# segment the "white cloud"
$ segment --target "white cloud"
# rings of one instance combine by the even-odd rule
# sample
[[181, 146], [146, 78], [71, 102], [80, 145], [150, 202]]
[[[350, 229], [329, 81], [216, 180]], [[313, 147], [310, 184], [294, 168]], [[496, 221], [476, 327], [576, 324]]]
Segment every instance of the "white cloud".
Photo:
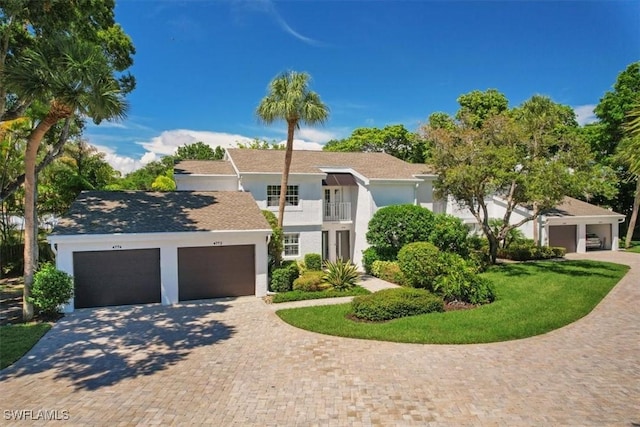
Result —
[[584, 125], [598, 121], [597, 117], [595, 116], [594, 111], [595, 105], [591, 104], [577, 106], [573, 107], [573, 108], [576, 115], [576, 119], [580, 126], [584, 126]]
[[[94, 145], [101, 152], [105, 153], [105, 160], [124, 175], [142, 167], [150, 162], [158, 160], [164, 156], [174, 154], [178, 147], [186, 144], [190, 144], [201, 141], [212, 147], [220, 146], [226, 148], [236, 147], [238, 143], [251, 143], [254, 138], [250, 138], [243, 135], [209, 131], [200, 131], [184, 129], [177, 129], [164, 132], [148, 141], [136, 142], [146, 150], [139, 158], [135, 158], [118, 154], [115, 149], [104, 145]], [[302, 129], [296, 134], [303, 138], [294, 140], [294, 150], [321, 150], [325, 142], [335, 137], [334, 133], [327, 131], [320, 131], [313, 129]], [[287, 140], [282, 140], [279, 144], [285, 144]]]

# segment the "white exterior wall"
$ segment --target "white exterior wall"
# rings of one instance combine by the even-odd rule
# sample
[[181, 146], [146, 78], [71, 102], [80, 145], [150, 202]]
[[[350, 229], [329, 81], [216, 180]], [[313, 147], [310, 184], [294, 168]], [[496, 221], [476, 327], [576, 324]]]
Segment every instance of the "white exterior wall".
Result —
[[368, 246], [366, 239], [366, 233], [368, 229], [368, 224], [374, 212], [374, 207], [371, 194], [366, 186], [358, 182], [357, 193], [357, 198], [354, 204], [355, 206], [356, 212], [353, 218], [353, 228], [354, 232], [352, 253], [353, 251], [353, 263], [361, 267], [362, 269], [362, 251], [366, 249]]
[[423, 182], [418, 184], [416, 191], [417, 203], [421, 206], [430, 210], [434, 213], [437, 206], [434, 206], [433, 185], [433, 180], [426, 180]]
[[369, 189], [373, 203], [374, 210], [390, 205], [405, 204], [415, 204], [416, 200], [416, 182], [408, 182], [392, 183], [370, 182]]
[[[50, 236], [49, 240], [56, 253], [56, 267], [61, 270], [73, 276], [73, 253], [85, 251], [100, 251], [160, 248], [161, 282], [161, 302], [164, 306], [178, 303], [178, 263], [177, 248], [182, 247], [225, 246], [238, 245], [255, 245], [255, 263], [256, 281], [255, 294], [259, 297], [266, 295], [267, 289], [267, 237], [271, 234], [270, 230], [258, 231], [202, 232], [95, 235]], [[64, 307], [64, 312], [72, 312], [74, 308], [74, 302], [72, 298]]]
[[[322, 201], [323, 196], [322, 189], [322, 175], [290, 175], [288, 185], [299, 185], [299, 206], [285, 206], [284, 226], [311, 225], [321, 225], [323, 220], [322, 215], [323, 210]], [[242, 175], [240, 183], [242, 188], [246, 191], [250, 192], [257, 203], [260, 209], [266, 209], [272, 211], [277, 217], [278, 211], [278, 206], [267, 207], [267, 185], [281, 185], [281, 176], [278, 174], [252, 174], [250, 175]]]
[[[619, 227], [614, 227], [610, 224], [588, 224], [585, 231], [591, 233], [597, 234], [600, 238], [603, 244], [603, 249], [612, 249], [612, 240], [613, 228], [617, 228]], [[585, 244], [586, 246], [586, 239]]]
[[[321, 254], [322, 250], [322, 234], [320, 225], [316, 226], [285, 226], [283, 232], [284, 234], [293, 233], [299, 233], [299, 256], [283, 256], [283, 260], [300, 260], [304, 259], [304, 255], [308, 253], [314, 253]], [[286, 219], [286, 212], [285, 214], [285, 221]]]
[[194, 175], [174, 174], [174, 179], [176, 183], [177, 191], [238, 191], [238, 177], [231, 175]]

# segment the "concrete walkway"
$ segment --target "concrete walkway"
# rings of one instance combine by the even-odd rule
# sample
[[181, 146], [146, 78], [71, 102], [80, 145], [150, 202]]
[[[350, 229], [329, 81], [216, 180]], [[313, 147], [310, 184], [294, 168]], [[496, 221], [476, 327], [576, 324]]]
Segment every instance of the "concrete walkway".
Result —
[[[476, 345], [417, 345], [338, 338], [303, 331], [283, 323], [261, 300], [250, 297], [188, 304], [172, 307], [152, 306], [81, 310], [59, 321], [22, 361], [0, 373], [2, 425], [34, 425], [34, 417], [56, 416], [65, 421], [59, 425], [240, 425], [293, 426], [402, 425], [599, 426], [634, 426], [640, 421], [640, 254], [593, 253], [587, 256], [632, 265], [632, 270], [589, 315], [566, 327], [541, 336], [510, 342]], [[19, 416], [32, 418], [26, 422], [14, 420]]]
[[[354, 296], [349, 297], [327, 298], [311, 300], [297, 301], [273, 304], [267, 304], [268, 307], [274, 311], [289, 308], [316, 306], [338, 304], [350, 303]], [[369, 275], [362, 275], [358, 284], [364, 288], [372, 292], [376, 292], [383, 289], [400, 287], [397, 285]]]

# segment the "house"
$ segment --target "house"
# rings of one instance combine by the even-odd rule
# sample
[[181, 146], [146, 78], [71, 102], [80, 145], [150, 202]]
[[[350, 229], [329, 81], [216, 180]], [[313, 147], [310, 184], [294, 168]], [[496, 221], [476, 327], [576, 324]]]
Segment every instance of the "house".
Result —
[[[228, 296], [252, 295], [263, 296], [267, 291], [267, 247], [271, 230], [260, 210], [278, 211], [282, 168], [285, 152], [280, 150], [227, 149], [225, 159], [218, 161], [183, 161], [174, 166], [174, 175], [178, 191], [161, 193], [147, 192], [83, 192], [73, 204], [69, 213], [60, 219], [49, 239], [56, 254], [57, 267], [75, 277], [75, 298], [64, 308], [67, 312], [76, 308], [143, 303], [173, 304], [181, 301]], [[326, 260], [347, 259], [362, 265], [362, 251], [367, 248], [366, 235], [369, 221], [379, 208], [396, 204], [417, 204], [438, 213], [446, 212], [460, 218], [472, 228], [477, 226], [475, 218], [452, 199], [441, 201], [434, 197], [433, 185], [437, 177], [427, 164], [410, 164], [384, 153], [354, 153], [311, 151], [294, 151], [287, 190], [284, 224], [284, 259], [299, 259], [308, 253], [320, 253]], [[538, 219], [520, 227], [527, 237], [532, 237], [535, 228], [543, 243], [566, 247], [568, 251], [586, 252], [588, 235], [597, 234], [602, 248], [617, 250], [618, 224], [624, 216], [566, 197], [561, 204]], [[486, 200], [490, 217], [503, 217], [506, 203], [497, 196]], [[517, 221], [532, 214], [526, 207], [517, 207], [511, 221]]]
[[[294, 151], [286, 197], [284, 224], [284, 259], [297, 259], [308, 253], [320, 253], [326, 260], [349, 259], [357, 264], [361, 264], [363, 250], [368, 247], [365, 237], [369, 221], [378, 208], [395, 204], [419, 204], [436, 212], [443, 211], [444, 205], [433, 199], [433, 182], [436, 177], [426, 165], [411, 164], [384, 153], [365, 153], [310, 151]], [[233, 190], [250, 192], [259, 208], [272, 211], [277, 214], [280, 193], [281, 175], [285, 152], [281, 150], [228, 149], [226, 159], [219, 161], [182, 161], [175, 166], [174, 175], [178, 191], [205, 191]]]
[[67, 313], [79, 308], [129, 304], [160, 303], [167, 305], [189, 300], [242, 295], [265, 295], [267, 290], [267, 244], [271, 229], [249, 193], [237, 192], [169, 192], [161, 193], [129, 191], [125, 192], [87, 191], [81, 193], [49, 237], [49, 241], [56, 254], [56, 263], [58, 268], [74, 276], [75, 296], [64, 308]]

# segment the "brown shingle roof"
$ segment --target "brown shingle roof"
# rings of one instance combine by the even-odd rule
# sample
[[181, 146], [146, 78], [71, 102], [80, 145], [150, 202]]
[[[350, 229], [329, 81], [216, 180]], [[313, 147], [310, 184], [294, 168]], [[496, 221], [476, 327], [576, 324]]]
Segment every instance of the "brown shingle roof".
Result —
[[230, 162], [221, 160], [183, 160], [174, 165], [174, 173], [179, 174], [227, 175], [236, 175], [236, 174]]
[[555, 208], [546, 211], [545, 214], [548, 217], [575, 216], [613, 216], [618, 215], [622, 217], [623, 215], [595, 205], [569, 197], [565, 197]]
[[118, 192], [96, 191], [86, 191], [81, 193], [73, 203], [69, 212], [59, 222], [52, 234], [57, 235], [87, 234], [138, 233], [181, 232], [220, 230], [262, 230], [270, 228], [250, 193], [238, 192], [146, 192], [130, 191]]
[[[358, 152], [336, 152], [295, 150], [293, 154], [290, 174], [305, 174], [322, 173], [321, 168], [350, 168], [369, 179], [415, 179], [414, 174], [425, 173], [432, 173], [427, 165], [410, 164], [385, 153], [371, 152], [366, 153]], [[232, 161], [241, 173], [281, 173], [284, 161], [284, 150], [227, 149]]]

